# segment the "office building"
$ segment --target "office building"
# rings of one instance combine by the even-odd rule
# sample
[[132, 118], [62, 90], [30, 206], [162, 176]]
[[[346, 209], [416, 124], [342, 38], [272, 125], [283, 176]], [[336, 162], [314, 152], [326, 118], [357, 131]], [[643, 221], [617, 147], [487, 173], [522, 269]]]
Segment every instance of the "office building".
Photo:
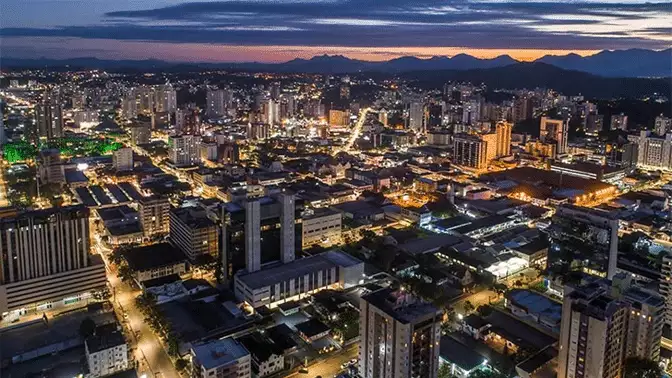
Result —
[[191, 357], [191, 378], [250, 378], [252, 374], [252, 365], [250, 353], [241, 343], [231, 338], [226, 338], [192, 346], [190, 351]]
[[647, 131], [641, 131], [639, 135], [628, 135], [628, 141], [637, 144], [637, 167], [651, 169], [659, 169], [668, 170], [672, 169], [672, 133], [666, 134], [662, 137], [651, 134]]
[[421, 301], [405, 291], [386, 288], [365, 295], [360, 300], [360, 322], [359, 376], [365, 378], [399, 378], [424, 377], [433, 378], [437, 377], [439, 362], [442, 312], [432, 305]]
[[35, 106], [35, 120], [38, 132], [38, 136], [41, 138], [53, 139], [62, 137], [63, 135], [64, 122], [61, 104], [57, 100], [50, 97], [46, 97], [43, 101]]
[[89, 298], [92, 291], [103, 289], [106, 285], [105, 267], [99, 256], [90, 256], [89, 211], [85, 206], [80, 205], [17, 213], [0, 219], [0, 313], [11, 312], [21, 313], [31, 309], [38, 311], [78, 302]]
[[657, 135], [662, 136], [663, 136], [669, 132], [672, 131], [672, 118], [660, 115], [655, 118], [654, 125], [654, 131]]
[[541, 117], [540, 128], [540, 141], [544, 143], [550, 143], [554, 141], [556, 145], [556, 154], [561, 155], [567, 153], [568, 133], [568, 121], [553, 119], [546, 117]]
[[167, 197], [151, 196], [149, 197], [141, 197], [138, 202], [139, 206], [139, 210], [140, 220], [145, 237], [150, 237], [157, 234], [167, 234], [170, 230], [170, 216], [169, 214], [171, 206]]
[[200, 163], [200, 151], [199, 147], [201, 142], [201, 137], [197, 135], [182, 135], [178, 136], [171, 136], [169, 139], [169, 159], [171, 163], [178, 167], [184, 167], [196, 165]]
[[280, 221], [281, 225], [281, 245], [280, 258], [282, 263], [289, 263], [295, 259], [295, 199], [295, 195], [284, 191], [278, 194], [278, 199], [281, 209]]
[[116, 329], [116, 323], [97, 327], [94, 334], [85, 340], [85, 352], [89, 373], [89, 377], [94, 378], [103, 377], [127, 370], [131, 368], [128, 357], [129, 353], [128, 346], [121, 331]]
[[134, 167], [133, 156], [133, 150], [130, 148], [121, 148], [113, 152], [113, 167], [117, 172], [132, 171]]
[[259, 270], [261, 266], [261, 246], [260, 241], [261, 221], [260, 202], [255, 199], [251, 199], [244, 202], [245, 210], [245, 268], [247, 272], [255, 272]]
[[612, 114], [611, 117], [610, 126], [610, 130], [620, 130], [627, 131], [628, 125], [628, 116], [622, 113], [620, 114]]
[[170, 221], [170, 241], [181, 250], [191, 262], [201, 259], [208, 259], [217, 257], [219, 252], [219, 247], [218, 230], [216, 224], [208, 218], [205, 210], [198, 208], [185, 207], [183, 208], [171, 209], [169, 213]]
[[281, 304], [303, 299], [316, 292], [326, 289], [345, 289], [358, 285], [364, 272], [364, 263], [339, 250], [332, 250], [286, 263], [278, 262], [266, 265], [255, 271], [240, 270], [234, 275], [234, 290], [236, 297], [254, 309], [266, 306], [270, 308], [274, 308]]
[[304, 215], [301, 225], [302, 233], [302, 248], [307, 249], [315, 245], [324, 245], [329, 246], [340, 243], [342, 234], [342, 213], [328, 208], [315, 209], [311, 214]]

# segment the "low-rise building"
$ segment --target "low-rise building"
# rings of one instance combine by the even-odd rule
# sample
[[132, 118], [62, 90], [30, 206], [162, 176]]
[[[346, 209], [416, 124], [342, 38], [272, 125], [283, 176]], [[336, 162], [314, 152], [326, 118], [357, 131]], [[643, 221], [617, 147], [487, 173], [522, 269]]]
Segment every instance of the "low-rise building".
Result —
[[182, 275], [186, 273], [187, 269], [185, 256], [180, 250], [168, 243], [160, 243], [151, 245], [134, 248], [124, 252], [123, 257], [131, 270], [137, 282], [143, 282], [152, 279], [167, 276], [173, 274]]
[[253, 371], [258, 377], [264, 377], [284, 370], [285, 364], [285, 360], [283, 351], [268, 340], [258, 332], [244, 336], [238, 339], [251, 354]]
[[87, 363], [89, 371], [88, 377], [94, 378], [107, 376], [130, 368], [128, 356], [128, 346], [121, 331], [117, 329], [115, 323], [97, 327], [94, 334], [85, 340], [85, 350]]
[[190, 353], [192, 362], [191, 373], [192, 378], [251, 378], [251, 357], [249, 351], [239, 342], [231, 338], [226, 338], [198, 345], [192, 346]]
[[342, 213], [326, 208], [314, 209], [313, 215], [304, 215], [302, 222], [302, 248], [305, 249], [317, 244], [331, 245], [340, 242], [342, 233]]

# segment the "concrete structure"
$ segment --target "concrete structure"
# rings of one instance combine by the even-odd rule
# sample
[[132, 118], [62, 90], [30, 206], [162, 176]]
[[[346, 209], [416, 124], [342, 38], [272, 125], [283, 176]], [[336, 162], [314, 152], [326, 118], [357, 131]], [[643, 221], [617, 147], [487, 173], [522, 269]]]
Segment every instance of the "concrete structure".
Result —
[[215, 223], [207, 217], [206, 211], [199, 208], [187, 208], [171, 209], [169, 213], [170, 221], [170, 240], [175, 245], [185, 254], [190, 261], [194, 261], [200, 258], [217, 257], [219, 249], [218, 229]]
[[128, 356], [128, 346], [121, 331], [116, 329], [116, 324], [111, 324], [114, 328], [103, 326], [97, 328], [94, 335], [85, 340], [85, 352], [89, 373], [88, 377], [94, 378], [108, 376], [126, 370], [130, 368]]
[[113, 152], [113, 165], [114, 169], [118, 172], [128, 171], [132, 171], [134, 167], [133, 158], [133, 150], [130, 148], [121, 148], [118, 150]]
[[386, 288], [371, 293], [362, 297], [360, 301], [360, 323], [359, 376], [365, 378], [401, 378], [421, 377], [436, 378], [439, 364], [441, 311], [430, 304], [421, 302], [406, 292]]
[[457, 134], [453, 136], [453, 163], [458, 165], [476, 169], [484, 169], [487, 165], [486, 155], [487, 143], [476, 135], [464, 134]]
[[70, 304], [88, 298], [91, 292], [106, 287], [105, 267], [97, 256], [90, 256], [89, 210], [83, 206], [65, 207], [25, 212], [0, 219], [0, 314], [15, 311], [21, 313], [33, 308], [38, 310]]
[[170, 84], [165, 84], [154, 87], [154, 110], [159, 113], [164, 112], [171, 113], [177, 111], [177, 105], [176, 92]]
[[339, 242], [342, 234], [342, 213], [326, 208], [315, 209], [314, 213], [303, 217], [302, 224], [302, 248], [306, 249], [314, 245], [321, 244], [326, 244], [331, 245]]
[[511, 134], [513, 125], [510, 123], [501, 121], [497, 123], [495, 127], [496, 139], [497, 146], [496, 151], [496, 156], [499, 157], [507, 156], [511, 154]]
[[567, 153], [568, 133], [568, 122], [564, 120], [559, 120], [546, 117], [541, 117], [540, 128], [540, 140], [545, 143], [548, 140], [553, 140], [556, 144], [556, 153], [560, 155]]
[[170, 222], [169, 213], [171, 206], [167, 197], [152, 196], [150, 197], [141, 197], [139, 201], [138, 200], [139, 208], [140, 220], [145, 236], [150, 237], [156, 234], [164, 234], [170, 232]]
[[182, 275], [187, 272], [186, 259], [183, 253], [178, 249], [168, 243], [159, 243], [135, 248], [123, 252], [124, 259], [133, 273], [134, 279], [139, 283], [153, 279], [167, 276], [175, 274]]
[[38, 172], [40, 184], [62, 184], [66, 182], [64, 168], [61, 159], [59, 150], [54, 148], [55, 149], [44, 149], [40, 151], [38, 158]]
[[655, 118], [654, 126], [654, 130], [656, 134], [661, 136], [664, 135], [669, 132], [672, 131], [672, 118], [668, 117], [665, 117], [661, 115]]
[[672, 170], [672, 133], [668, 133], [663, 136], [659, 136], [651, 135], [649, 131], [643, 130], [638, 136], [632, 135], [628, 135], [628, 140], [637, 145], [637, 167], [648, 169], [655, 169]]
[[199, 148], [201, 141], [201, 137], [197, 135], [182, 135], [178, 136], [171, 136], [169, 140], [169, 161], [178, 167], [181, 167], [197, 165], [200, 161], [200, 152]]
[[280, 304], [300, 299], [312, 293], [329, 288], [348, 288], [358, 284], [362, 278], [364, 266], [362, 262], [337, 249], [290, 262], [286, 264], [278, 263], [266, 266], [260, 270], [250, 272], [246, 271], [239, 271], [235, 276], [234, 286], [236, 297], [253, 308], [265, 306], [273, 308]]
[[63, 136], [64, 123], [62, 106], [58, 102], [57, 100], [47, 96], [43, 101], [35, 106], [35, 119], [39, 137], [48, 139], [59, 138]]
[[628, 323], [628, 337], [625, 354], [629, 357], [636, 357], [648, 360], [659, 361], [660, 357], [661, 339], [666, 316], [664, 298], [656, 293], [636, 287], [631, 287], [622, 292], [621, 299], [628, 304], [630, 309]]
[[620, 114], [612, 114], [611, 117], [610, 126], [610, 130], [620, 130], [627, 131], [628, 121], [628, 116], [622, 113]]
[[250, 199], [245, 202], [245, 260], [246, 262], [245, 267], [246, 271], [250, 273], [258, 271], [261, 266], [261, 253], [260, 236], [261, 226], [260, 222], [261, 218], [260, 211], [260, 202], [255, 199]]
[[424, 132], [425, 123], [424, 122], [424, 107], [423, 103], [419, 102], [411, 102], [409, 105], [408, 128], [416, 132], [417, 133]]
[[223, 89], [218, 89], [216, 90], [208, 90], [206, 94], [206, 114], [211, 118], [215, 118], [220, 117], [226, 114], [227, 110], [231, 103], [232, 95], [230, 91]]
[[281, 216], [280, 220], [281, 226], [281, 245], [280, 258], [282, 263], [289, 263], [295, 259], [295, 195], [287, 192], [282, 192], [277, 196], [281, 207]]
[[192, 364], [191, 369], [191, 378], [251, 378], [251, 356], [247, 349], [239, 342], [231, 338], [226, 338], [198, 345], [193, 345], [190, 351]]
[[151, 131], [149, 125], [136, 125], [131, 127], [130, 126], [131, 140], [131, 144], [135, 146], [149, 144], [151, 139]]

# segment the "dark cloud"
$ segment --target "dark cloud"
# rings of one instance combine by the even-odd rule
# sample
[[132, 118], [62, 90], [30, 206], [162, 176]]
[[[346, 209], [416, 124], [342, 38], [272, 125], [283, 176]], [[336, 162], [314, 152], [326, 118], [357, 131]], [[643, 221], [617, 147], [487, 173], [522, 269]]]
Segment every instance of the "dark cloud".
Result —
[[[625, 4], [568, 2], [562, 3], [515, 2], [484, 3], [461, 1], [411, 0], [348, 0], [285, 2], [279, 1], [243, 0], [224, 2], [195, 2], [153, 9], [128, 11], [123, 10], [107, 13], [104, 24], [89, 26], [69, 26], [45, 29], [29, 28], [10, 28], [0, 29], [3, 36], [73, 37], [107, 39], [231, 44], [377, 47], [438, 46], [461, 46], [473, 48], [596, 49], [626, 48], [630, 47], [665, 48], [670, 44], [664, 37], [669, 35], [669, 29], [656, 27], [638, 27], [658, 16], [672, 16], [672, 10], [667, 3]], [[630, 30], [622, 30], [624, 24], [632, 23]]]

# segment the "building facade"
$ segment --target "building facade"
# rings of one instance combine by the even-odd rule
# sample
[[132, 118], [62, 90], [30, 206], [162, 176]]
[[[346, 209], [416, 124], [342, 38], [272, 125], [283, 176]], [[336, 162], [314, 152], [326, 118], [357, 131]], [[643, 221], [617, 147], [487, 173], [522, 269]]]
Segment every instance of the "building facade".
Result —
[[140, 220], [145, 236], [150, 237], [157, 234], [167, 234], [170, 230], [170, 218], [169, 214], [171, 206], [168, 198], [156, 196], [152, 196], [150, 197], [143, 197], [138, 201], [139, 205]]
[[226, 338], [199, 345], [192, 346], [190, 351], [191, 357], [191, 378], [250, 378], [252, 373], [251, 364], [251, 356], [247, 349], [239, 342], [231, 338]]

